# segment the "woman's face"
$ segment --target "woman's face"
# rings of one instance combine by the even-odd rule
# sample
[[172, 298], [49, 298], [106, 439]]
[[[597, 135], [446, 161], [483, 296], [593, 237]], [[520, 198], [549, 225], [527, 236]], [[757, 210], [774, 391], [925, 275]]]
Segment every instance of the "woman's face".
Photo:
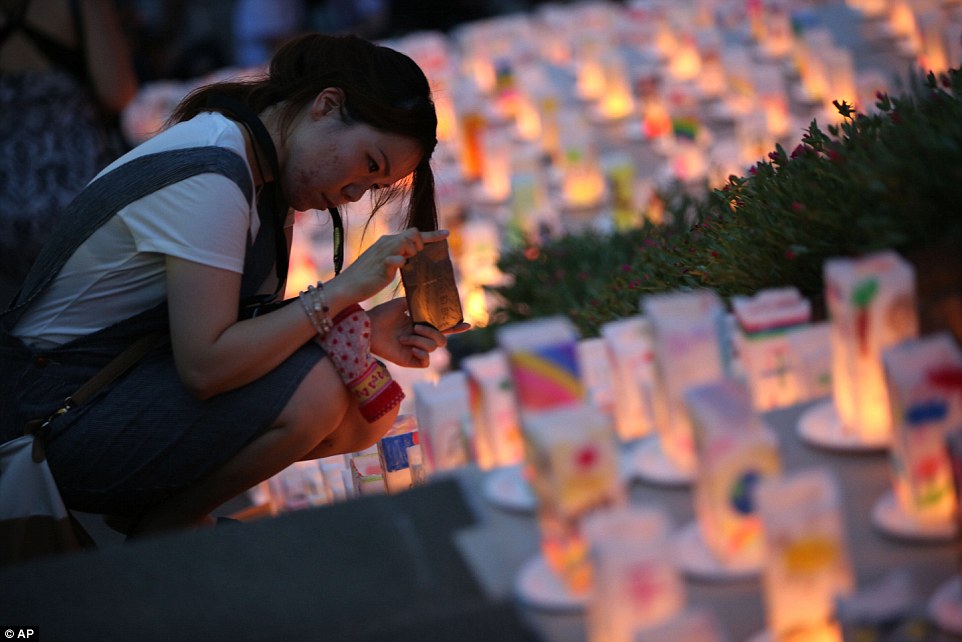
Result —
[[326, 89], [298, 117], [284, 142], [282, 156], [283, 185], [289, 202], [295, 210], [326, 209], [357, 201], [370, 189], [388, 186], [413, 172], [423, 156], [420, 147], [414, 139], [380, 131], [361, 123], [345, 123], [339, 108], [343, 106], [343, 94], [337, 89]]

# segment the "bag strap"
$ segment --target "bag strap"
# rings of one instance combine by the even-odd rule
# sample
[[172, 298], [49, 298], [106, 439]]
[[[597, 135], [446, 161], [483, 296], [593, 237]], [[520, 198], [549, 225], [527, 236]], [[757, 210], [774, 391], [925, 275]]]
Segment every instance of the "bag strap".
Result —
[[24, 434], [35, 436], [32, 453], [34, 461], [39, 463], [45, 459], [44, 443], [47, 428], [51, 421], [86, 401], [102, 388], [115, 380], [131, 368], [151, 350], [165, 340], [167, 334], [163, 331], [155, 331], [141, 337], [126, 348], [79, 388], [75, 393], [64, 400], [61, 406], [45, 419], [34, 419], [27, 422], [24, 429]]

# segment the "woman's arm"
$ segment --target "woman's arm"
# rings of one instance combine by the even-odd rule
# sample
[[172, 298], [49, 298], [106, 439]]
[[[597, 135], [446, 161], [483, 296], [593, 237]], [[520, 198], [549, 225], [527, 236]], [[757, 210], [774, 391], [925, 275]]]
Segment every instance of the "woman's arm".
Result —
[[[166, 260], [168, 299], [173, 354], [178, 371], [187, 388], [197, 397], [204, 398], [242, 386], [261, 377], [281, 363], [315, 335], [314, 328], [299, 304], [293, 303], [273, 312], [243, 321], [237, 321], [241, 276], [233, 272], [169, 255]], [[369, 298], [391, 283], [397, 270], [406, 258], [415, 255], [426, 243], [446, 238], [447, 232], [422, 232], [412, 229], [399, 234], [381, 237], [348, 268], [323, 287], [332, 317], [349, 305]]]
[[244, 385], [259, 378], [281, 363], [315, 334], [313, 328], [299, 305], [288, 305], [269, 314], [245, 321], [237, 321], [241, 276], [234, 272], [201, 264], [169, 255], [166, 260], [169, 315], [174, 359], [181, 379], [193, 395], [203, 399]]

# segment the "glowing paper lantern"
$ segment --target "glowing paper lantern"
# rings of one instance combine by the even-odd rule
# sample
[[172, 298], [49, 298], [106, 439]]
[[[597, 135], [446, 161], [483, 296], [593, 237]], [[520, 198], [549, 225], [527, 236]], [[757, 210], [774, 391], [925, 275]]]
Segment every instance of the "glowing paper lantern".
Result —
[[484, 112], [483, 104], [477, 98], [460, 106], [458, 111], [459, 115], [458, 131], [460, 135], [460, 161], [463, 175], [467, 181], [477, 180], [482, 177], [484, 166], [483, 134], [487, 126], [488, 119]]
[[497, 265], [500, 255], [500, 231], [495, 221], [477, 217], [470, 219], [460, 226], [457, 237], [460, 247], [459, 258], [454, 264], [464, 266], [470, 266], [470, 270], [460, 271], [458, 275], [465, 321], [475, 326], [485, 326], [488, 320], [488, 303], [484, 285], [499, 284], [504, 278]]
[[937, 8], [919, 9], [917, 24], [919, 33], [920, 51], [918, 56], [920, 65], [923, 70], [932, 71], [936, 73], [945, 72], [949, 67], [946, 43], [943, 27], [944, 18], [941, 10]]
[[469, 447], [472, 423], [469, 408], [467, 375], [462, 372], [448, 372], [441, 375], [436, 383], [424, 381], [414, 383], [415, 411], [421, 445], [429, 473], [462, 467], [470, 462], [471, 454]]
[[677, 40], [677, 48], [670, 53], [668, 72], [674, 79], [686, 81], [696, 79], [700, 74], [702, 67], [702, 62], [700, 53], [694, 38], [687, 34]]
[[811, 315], [811, 305], [795, 287], [762, 290], [753, 296], [736, 296], [731, 299], [738, 330], [737, 337], [739, 355], [755, 408], [762, 411], [794, 404], [801, 398], [797, 374], [792, 370], [793, 362], [790, 339], [792, 332], [808, 322]]
[[493, 350], [485, 353], [470, 355], [463, 360], [462, 369], [467, 373], [474, 430], [476, 460], [480, 468], [485, 469], [519, 464], [523, 458], [523, 445], [517, 406], [507, 358], [501, 350]]
[[556, 210], [550, 208], [547, 193], [547, 180], [543, 170], [542, 155], [539, 149], [533, 143], [515, 147], [512, 159], [512, 167], [510, 177], [510, 215], [507, 227], [508, 243], [515, 247], [522, 247], [528, 244], [537, 244], [542, 229], [558, 227]]
[[559, 126], [564, 135], [561, 140], [562, 201], [564, 206], [577, 209], [599, 206], [606, 196], [606, 184], [599, 164], [591, 130], [580, 114], [568, 112], [561, 117]]
[[578, 332], [567, 317], [555, 316], [510, 324], [498, 329], [497, 339], [500, 346], [507, 354], [519, 408], [522, 413], [539, 412], [563, 406], [577, 405], [585, 401], [585, 392], [577, 359]]
[[830, 324], [826, 322], [808, 324], [797, 328], [788, 335], [790, 348], [789, 353], [792, 360], [791, 369], [798, 385], [798, 403], [831, 395], [832, 389], [831, 373], [832, 369], [831, 340]]
[[511, 192], [512, 132], [506, 121], [500, 121], [496, 123], [490, 123], [481, 135], [482, 157], [482, 172], [479, 196], [483, 201], [488, 202], [500, 203], [508, 200]]
[[655, 417], [661, 448], [671, 463], [680, 470], [690, 474], [694, 471], [695, 457], [691, 426], [684, 404], [683, 393], [688, 387], [721, 379], [724, 373], [720, 341], [723, 310], [720, 299], [713, 291], [705, 289], [686, 292], [679, 291], [647, 296], [642, 301], [645, 315], [652, 323], [655, 351]]
[[914, 271], [911, 265], [894, 252], [885, 251], [857, 259], [837, 258], [826, 261], [824, 266], [827, 306], [831, 318], [834, 402], [842, 425], [842, 431], [867, 443], [887, 443], [891, 435], [888, 394], [886, 390], [881, 355], [885, 349], [917, 335], [918, 325], [915, 301]]
[[778, 475], [781, 467], [775, 439], [763, 426], [751, 403], [747, 389], [731, 380], [722, 380], [686, 389], [685, 400], [693, 425], [698, 460], [694, 493], [695, 512], [701, 537], [707, 548], [721, 566], [729, 569], [754, 571], [761, 567], [763, 556], [763, 538], [761, 520], [757, 514], [754, 490], [763, 479]]
[[653, 402], [652, 398], [654, 383], [654, 353], [652, 333], [650, 323], [641, 315], [604, 323], [599, 330], [606, 344], [614, 369], [613, 378], [613, 411], [617, 432], [621, 440], [628, 441], [642, 437], [650, 433], [654, 429]]
[[962, 352], [947, 332], [900, 343], [886, 350], [883, 355], [893, 423], [892, 455], [895, 498], [903, 514], [923, 528], [927, 525], [942, 526], [949, 533], [953, 532], [957, 502], [953, 485], [951, 463], [944, 444], [948, 433], [962, 431]]
[[588, 642], [634, 642], [639, 632], [653, 628], [667, 621], [679, 613], [685, 602], [684, 586], [670, 555], [664, 553], [670, 546], [670, 521], [663, 508], [653, 506], [626, 506], [594, 513], [584, 519], [584, 532], [589, 544], [593, 574], [593, 587], [586, 618]]
[[889, 15], [889, 27], [891, 32], [899, 41], [900, 48], [910, 55], [915, 55], [921, 50], [921, 40], [916, 19], [915, 13], [910, 3], [905, 0], [893, 0]]
[[824, 469], [809, 469], [780, 477], [766, 479], [757, 486], [756, 499], [765, 534], [766, 556], [763, 574], [763, 592], [769, 632], [774, 640], [793, 640], [841, 642], [841, 636], [832, 621], [835, 597], [848, 594], [853, 586], [853, 575], [848, 554], [837, 481]]
[[526, 447], [525, 458], [530, 471], [529, 481], [536, 497], [542, 552], [548, 566], [572, 594], [584, 594], [590, 589], [592, 580], [587, 542], [582, 527], [583, 521], [589, 514], [622, 504], [626, 498], [619, 473], [617, 444], [609, 418], [586, 403], [524, 415], [522, 420]]
[[614, 379], [612, 371], [612, 364], [605, 340], [599, 337], [592, 337], [579, 340], [576, 349], [582, 383], [585, 389], [587, 402], [607, 416], [614, 417]]
[[628, 117], [635, 112], [635, 106], [628, 74], [625, 64], [621, 57], [612, 52], [608, 52], [601, 60], [604, 86], [603, 92], [598, 98], [599, 102], [598, 107], [601, 116], [609, 121]]

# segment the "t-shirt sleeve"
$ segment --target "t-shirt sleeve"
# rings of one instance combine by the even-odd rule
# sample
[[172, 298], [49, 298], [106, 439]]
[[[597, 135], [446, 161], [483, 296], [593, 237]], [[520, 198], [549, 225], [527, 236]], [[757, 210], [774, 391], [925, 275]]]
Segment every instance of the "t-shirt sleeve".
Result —
[[160, 253], [235, 272], [242, 273], [251, 221], [251, 210], [240, 188], [227, 177], [212, 173], [194, 176], [165, 187], [135, 202], [118, 212], [130, 231], [138, 251]]

